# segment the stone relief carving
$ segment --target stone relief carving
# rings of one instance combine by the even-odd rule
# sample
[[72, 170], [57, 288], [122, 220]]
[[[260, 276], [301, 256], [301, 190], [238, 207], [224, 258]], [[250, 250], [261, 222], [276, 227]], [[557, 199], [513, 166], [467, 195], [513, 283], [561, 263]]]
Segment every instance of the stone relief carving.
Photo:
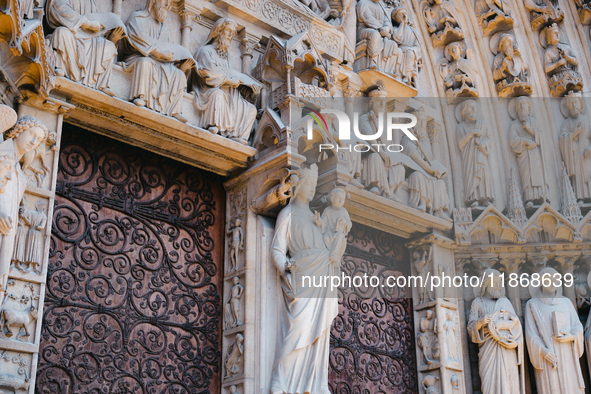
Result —
[[474, 288], [478, 295], [471, 304], [467, 329], [471, 340], [479, 346], [479, 372], [481, 379], [481, 387], [483, 394], [505, 393], [518, 394], [525, 394], [524, 367], [525, 361], [524, 357], [525, 345], [520, 321], [511, 303], [505, 296], [505, 292], [499, 270], [487, 269], [484, 273], [485, 280], [481, 288]]
[[233, 385], [231, 385], [229, 389], [230, 393], [233, 394], [237, 394], [238, 391], [237, 386]]
[[168, 16], [172, 0], [148, 0], [146, 8], [131, 15], [126, 24], [128, 35], [124, 48], [124, 70], [132, 72], [132, 80], [129, 98], [133, 103], [140, 107], [147, 107], [162, 114], [173, 117], [182, 122], [187, 122], [181, 114], [183, 97], [187, 87], [187, 75], [194, 64], [194, 60], [188, 50], [182, 46], [171, 42], [168, 30], [164, 24]]
[[54, 31], [48, 38], [55, 52], [56, 72], [58, 76], [65, 76], [72, 80], [101, 91], [111, 96], [115, 95], [109, 86], [113, 66], [117, 56], [117, 45], [120, 39], [126, 36], [126, 30], [125, 26], [118, 16], [113, 13], [100, 13], [95, 0], [48, 0], [46, 4], [47, 23]]
[[579, 62], [576, 55], [571, 47], [566, 43], [561, 42], [561, 32], [558, 24], [554, 24], [543, 29], [540, 33], [540, 43], [545, 48], [544, 57], [544, 69], [547, 76], [551, 94], [556, 97], [563, 96], [571, 91], [579, 91], [583, 89], [583, 82], [578, 69]]
[[[534, 368], [538, 392], [542, 394], [549, 394], [558, 392], [571, 393], [585, 393], [585, 386], [579, 360], [583, 353], [585, 346], [583, 328], [573, 304], [568, 298], [562, 296], [562, 287], [556, 286], [551, 280], [550, 283], [542, 283], [541, 287], [530, 286], [530, 294], [532, 298], [526, 303], [525, 318], [525, 333], [530, 360]], [[540, 275], [559, 275], [555, 269], [547, 267], [540, 271]]]
[[467, 100], [456, 107], [456, 118], [460, 122], [456, 129], [457, 139], [462, 158], [463, 179], [464, 185], [464, 201], [466, 205], [474, 208], [480, 205], [485, 207], [494, 201], [494, 197], [490, 159], [492, 144], [486, 123], [479, 112], [479, 106], [477, 102], [473, 100]]
[[581, 23], [585, 25], [591, 23], [591, 2], [588, 0], [575, 0], [575, 5], [576, 3], [577, 10]]
[[453, 363], [460, 363], [461, 359], [459, 351], [460, 344], [459, 337], [458, 325], [454, 316], [454, 312], [448, 311], [445, 315], [445, 320], [443, 323], [443, 328], [446, 346], [446, 362]]
[[15, 244], [13, 252], [11, 268], [14, 268], [22, 272], [32, 272], [36, 274], [41, 274], [41, 265], [43, 261], [45, 239], [43, 231], [46, 225], [47, 217], [45, 210], [46, 202], [40, 198], [35, 205], [35, 211], [31, 210], [26, 207], [25, 199], [23, 197], [19, 211], [19, 225], [17, 229]]
[[[338, 298], [335, 290], [328, 287], [304, 287], [297, 279], [302, 276], [311, 276], [340, 275], [340, 266], [331, 259], [331, 253], [341, 253], [325, 244], [321, 230], [315, 221], [309, 205], [315, 195], [318, 173], [316, 163], [309, 167], [300, 169], [290, 203], [278, 215], [271, 253], [271, 258], [280, 275], [283, 300], [279, 301], [280, 309], [278, 317], [280, 328], [271, 383], [271, 393], [276, 394], [304, 392], [317, 393], [328, 393], [328, 383], [330, 332], [332, 322], [338, 313]], [[337, 224], [337, 231], [344, 229], [342, 215], [339, 211]], [[339, 263], [343, 255], [337, 256]]]
[[451, 98], [464, 97], [478, 97], [479, 95], [476, 85], [476, 77], [477, 73], [473, 66], [475, 62], [475, 55], [473, 49], [467, 49], [463, 41], [449, 43], [444, 49], [445, 57], [438, 62], [439, 72], [443, 80], [446, 90], [446, 96]]
[[417, 343], [421, 351], [422, 357], [421, 363], [428, 366], [439, 361], [439, 344], [437, 334], [437, 321], [433, 310], [426, 310], [425, 316], [421, 317], [419, 325], [419, 331], [417, 335]]
[[517, 45], [515, 37], [510, 33], [499, 32], [493, 35], [490, 42], [490, 47], [495, 56], [492, 67], [493, 73], [493, 78], [496, 84], [497, 91], [500, 97], [510, 97], [526, 95], [531, 95], [532, 89], [530, 82], [529, 67], [525, 61]]
[[22, 163], [22, 169], [28, 176], [29, 182], [32, 184], [36, 183], [37, 187], [43, 187], [43, 183], [46, 177], [50, 172], [51, 159], [52, 157], [51, 152], [57, 152], [56, 140], [57, 136], [56, 132], [49, 131], [45, 144], [41, 144], [34, 150], [29, 152], [23, 156]]
[[338, 11], [331, 8], [329, 2], [326, 0], [297, 0], [302, 4], [309, 8], [309, 9], [313, 11], [318, 18], [327, 20], [331, 18], [335, 18], [338, 17]]
[[431, 35], [432, 41], [434, 47], [440, 47], [455, 41], [460, 41], [464, 39], [464, 34], [456, 17], [457, 11], [453, 4], [446, 0], [428, 0], [423, 2], [420, 6], [427, 25], [427, 29]]
[[337, 186], [328, 194], [329, 206], [323, 212], [321, 217], [316, 211], [314, 217], [315, 224], [320, 228], [323, 235], [324, 242], [330, 252], [329, 261], [336, 266], [340, 266], [340, 261], [345, 252], [347, 241], [347, 235], [351, 229], [352, 223], [348, 212], [343, 206], [348, 194], [346, 190]]
[[244, 232], [242, 228], [242, 219], [236, 218], [233, 224], [229, 224], [228, 227], [227, 234], [229, 238], [230, 260], [230, 264], [227, 272], [234, 272], [237, 268], [239, 252], [244, 250]]
[[532, 29], [535, 31], [551, 23], [560, 23], [564, 18], [564, 13], [560, 8], [557, 0], [524, 0], [525, 7], [530, 13], [530, 17]]
[[[7, 283], [7, 293], [13, 287], [18, 287], [16, 290], [17, 294], [11, 292], [5, 295], [0, 312], [0, 333], [7, 338], [12, 338], [21, 341], [33, 342], [29, 338], [31, 334], [29, 330], [38, 318], [38, 308], [33, 303], [39, 299], [35, 286], [31, 283], [26, 283], [21, 286], [17, 286], [15, 279], [9, 279]], [[30, 294], [18, 294], [24, 291]]]
[[561, 100], [561, 112], [566, 119], [563, 122], [560, 130], [559, 141], [562, 158], [566, 168], [567, 174], [572, 183], [577, 200], [583, 200], [591, 198], [591, 120], [588, 116], [584, 114], [585, 108], [585, 103], [580, 94], [571, 93]]
[[26, 177], [21, 168], [20, 162], [25, 154], [34, 150], [47, 138], [48, 130], [39, 120], [31, 116], [24, 116], [17, 121], [16, 125], [4, 133], [5, 142], [0, 143], [0, 157], [7, 157], [16, 163], [10, 173], [10, 180], [5, 184], [4, 189], [0, 196], [0, 285], [5, 286], [6, 280], [13, 254], [13, 250], [16, 238], [20, 204], [24, 195], [26, 184]]
[[292, 189], [291, 172], [288, 168], [283, 168], [276, 171], [269, 176], [267, 181], [263, 186], [259, 192], [259, 196], [252, 201], [250, 208], [254, 213], [266, 212], [278, 206], [284, 206], [291, 196]]
[[422, 379], [421, 384], [422, 386], [425, 394], [440, 394], [439, 381], [439, 377], [432, 375], [427, 375]]
[[259, 94], [262, 84], [250, 76], [232, 68], [228, 55], [228, 49], [236, 33], [237, 25], [234, 21], [228, 18], [221, 18], [214, 25], [204, 44], [198, 50], [195, 56], [198, 66], [195, 81], [193, 85], [194, 105], [200, 116], [200, 126], [207, 129], [215, 134], [219, 133], [224, 136], [247, 145], [256, 118], [257, 108], [246, 99], [252, 100]]
[[356, 0], [342, 0], [342, 9], [339, 14], [338, 18], [335, 23], [343, 34], [344, 38], [343, 51], [343, 61], [342, 66], [352, 71], [355, 58], [356, 34], [357, 15], [356, 12]]
[[[427, 282], [429, 274], [433, 267], [433, 262], [431, 256], [432, 251], [431, 246], [427, 245], [423, 245], [414, 250], [412, 254], [412, 260], [415, 267], [416, 271], [421, 277], [424, 285]], [[432, 292], [430, 289], [430, 287], [426, 285], [418, 288], [419, 293], [419, 297], [420, 303], [423, 303], [434, 300]]]
[[395, 72], [395, 77], [400, 78], [403, 83], [415, 88], [417, 87], [417, 78], [422, 65], [422, 56], [418, 40], [419, 34], [412, 21], [409, 20], [407, 10], [401, 6], [397, 6], [392, 12], [392, 20], [393, 24], [392, 39], [398, 44], [400, 52], [400, 57], [397, 61], [397, 68]]
[[225, 373], [224, 378], [231, 378], [241, 373], [243, 369], [242, 360], [244, 352], [244, 343], [243, 345], [244, 338], [242, 334], [238, 333], [235, 337], [234, 342], [228, 346], [227, 350], [227, 354], [224, 363], [225, 369]]
[[230, 293], [230, 298], [226, 304], [224, 308], [224, 317], [225, 329], [231, 329], [235, 327], [243, 324], [239, 317], [241, 312], [241, 298], [243, 294], [245, 289], [240, 283], [240, 277], [234, 277], [232, 281], [234, 285], [232, 287]]
[[0, 373], [0, 390], [28, 390], [30, 383], [30, 367], [31, 363], [28, 357], [23, 356], [19, 353], [4, 350], [0, 356], [0, 362], [2, 366], [2, 373]]
[[509, 5], [503, 0], [475, 0], [475, 11], [479, 24], [483, 30], [484, 35], [486, 36], [498, 30], [507, 30], [512, 28], [514, 22], [509, 10]]
[[511, 100], [509, 104], [509, 113], [514, 120], [509, 129], [509, 143], [512, 151], [516, 154], [518, 163], [523, 195], [523, 199], [527, 207], [531, 207], [535, 204], [540, 204], [548, 200], [548, 183], [543, 158], [541, 146], [541, 132], [542, 128], [535, 117], [531, 116], [531, 103], [529, 97], [520, 97]]

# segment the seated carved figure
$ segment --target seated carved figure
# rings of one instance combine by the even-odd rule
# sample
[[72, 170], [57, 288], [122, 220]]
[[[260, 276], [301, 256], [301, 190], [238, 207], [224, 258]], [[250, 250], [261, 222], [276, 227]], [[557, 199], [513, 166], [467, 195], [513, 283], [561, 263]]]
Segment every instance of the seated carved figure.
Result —
[[400, 6], [393, 10], [392, 15], [393, 28], [392, 39], [398, 44], [400, 51], [400, 58], [397, 63], [396, 76], [402, 78], [402, 82], [412, 87], [416, 87], [419, 70], [422, 65], [422, 57], [418, 39], [418, 33], [415, 28], [413, 23], [408, 18], [407, 10]]
[[562, 96], [570, 91], [580, 91], [583, 87], [583, 83], [579, 72], [577, 71], [579, 62], [572, 48], [567, 44], [561, 43], [560, 29], [557, 24], [545, 28], [541, 33], [541, 39], [542, 43], [545, 48], [544, 57], [544, 66], [549, 82], [551, 92], [553, 96]]
[[125, 36], [125, 26], [118, 16], [112, 13], [99, 13], [95, 0], [50, 0], [46, 3], [47, 23], [55, 31], [49, 36], [49, 40], [56, 53], [56, 73], [60, 76], [64, 75], [72, 80], [93, 88], [98, 89], [109, 95], [114, 96], [113, 92], [108, 88], [113, 66], [117, 56], [117, 44], [120, 39]]
[[445, 48], [445, 52], [446, 58], [439, 62], [439, 70], [444, 82], [446, 89], [446, 96], [451, 97], [478, 97], [478, 92], [475, 86], [475, 72], [470, 60], [466, 58], [466, 51], [464, 42], [455, 42], [448, 44]]
[[171, 4], [171, 0], [149, 0], [144, 10], [133, 13], [127, 22], [128, 36], [125, 51], [125, 69], [132, 72], [132, 81], [129, 99], [141, 107], [146, 106], [151, 109], [176, 118], [180, 121], [187, 122], [181, 114], [183, 96], [187, 86], [187, 73], [195, 63], [188, 49], [170, 42], [168, 29], [164, 26]]
[[400, 51], [398, 45], [392, 38], [393, 27], [391, 21], [390, 16], [386, 11], [385, 6], [378, 0], [360, 0], [356, 7], [357, 17], [357, 36], [356, 59], [355, 69], [377, 69], [388, 74], [394, 74]]
[[422, 12], [425, 18], [427, 29], [431, 35], [434, 47], [442, 46], [452, 42], [464, 39], [464, 34], [457, 20], [454, 15], [455, 9], [451, 3], [445, 0], [429, 0], [422, 3]]
[[245, 97], [253, 97], [259, 94], [261, 84], [253, 78], [232, 68], [228, 56], [228, 50], [231, 42], [236, 33], [237, 26], [235, 22], [228, 18], [222, 18], [215, 23], [204, 45], [199, 48], [195, 56], [198, 65], [197, 74], [193, 85], [194, 105], [200, 115], [200, 127], [207, 128], [213, 133], [217, 133], [245, 144], [247, 143], [255, 120], [257, 111], [256, 107], [245, 99]]
[[516, 45], [514, 36], [509, 33], [496, 33], [491, 41], [493, 45], [496, 37], [499, 45], [495, 48], [497, 52], [493, 62], [493, 78], [495, 81], [498, 93], [502, 97], [507, 97], [525, 95], [531, 94], [531, 85], [529, 82], [529, 68]]

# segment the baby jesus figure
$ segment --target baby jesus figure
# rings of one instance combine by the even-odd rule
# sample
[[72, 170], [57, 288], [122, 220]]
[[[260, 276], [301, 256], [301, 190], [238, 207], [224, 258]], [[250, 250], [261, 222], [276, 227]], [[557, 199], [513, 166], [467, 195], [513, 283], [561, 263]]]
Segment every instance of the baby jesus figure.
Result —
[[353, 225], [347, 210], [343, 206], [347, 196], [347, 192], [344, 188], [337, 187], [332, 190], [329, 195], [330, 205], [323, 212], [322, 216], [315, 212], [314, 220], [316, 224], [321, 230], [325, 244], [330, 251], [330, 262], [339, 268], [341, 259], [345, 252], [347, 241], [347, 235]]

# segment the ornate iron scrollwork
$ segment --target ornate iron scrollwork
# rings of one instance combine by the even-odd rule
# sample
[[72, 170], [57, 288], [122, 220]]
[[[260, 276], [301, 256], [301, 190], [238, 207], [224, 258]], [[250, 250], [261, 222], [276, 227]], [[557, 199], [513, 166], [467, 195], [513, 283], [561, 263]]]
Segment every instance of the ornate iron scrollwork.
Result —
[[[409, 289], [351, 287], [340, 289], [339, 314], [333, 323], [331, 331], [330, 382], [332, 394], [413, 393], [418, 392], [412, 306]], [[342, 272], [350, 277], [368, 275], [373, 275], [384, 278], [390, 275], [409, 274], [410, 266], [407, 253], [401, 241], [395, 236], [355, 223], [349, 235], [348, 244], [342, 263]]]
[[64, 133], [60, 157], [56, 203], [53, 216], [53, 230], [44, 307], [42, 335], [36, 390], [39, 394], [108, 393], [206, 393], [219, 391], [221, 367], [221, 303], [224, 209], [225, 196], [219, 179], [185, 165], [113, 141], [79, 129]]

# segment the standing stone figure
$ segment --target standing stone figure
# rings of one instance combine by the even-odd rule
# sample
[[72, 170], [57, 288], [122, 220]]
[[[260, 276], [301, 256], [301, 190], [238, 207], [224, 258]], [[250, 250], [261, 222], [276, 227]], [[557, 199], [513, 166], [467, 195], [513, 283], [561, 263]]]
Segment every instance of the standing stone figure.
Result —
[[198, 66], [197, 77], [193, 86], [194, 104], [200, 115], [200, 126], [207, 129], [215, 134], [219, 133], [224, 136], [247, 145], [256, 117], [257, 108], [244, 98], [257, 96], [262, 85], [251, 77], [232, 68], [228, 55], [228, 51], [233, 38], [236, 34], [237, 24], [229, 18], [221, 18], [214, 24], [204, 45], [199, 48], [195, 56]]
[[271, 252], [271, 258], [280, 274], [283, 299], [279, 301], [280, 310], [278, 316], [279, 332], [271, 383], [271, 394], [298, 393], [329, 394], [328, 380], [330, 337], [331, 323], [338, 313], [338, 298], [336, 289], [328, 287], [303, 287], [299, 278], [304, 276], [317, 277], [340, 275], [340, 268], [330, 262], [330, 252], [324, 243], [322, 231], [315, 223], [314, 216], [309, 207], [315, 193], [318, 176], [318, 168], [314, 163], [310, 168], [300, 170], [299, 180], [295, 186], [290, 204], [279, 213]]
[[481, 387], [483, 394], [525, 394], [524, 377], [524, 343], [521, 324], [510, 301], [505, 297], [505, 293], [500, 272], [494, 269], [487, 269], [484, 276], [485, 280], [481, 288], [480, 296], [474, 299], [471, 306], [467, 329], [471, 340], [479, 346], [479, 372], [481, 380]]
[[242, 360], [244, 352], [244, 338], [241, 333], [236, 334], [234, 342], [228, 346], [227, 353], [224, 363], [225, 369], [225, 373], [224, 377], [227, 378], [232, 377], [240, 373], [242, 369]]
[[43, 233], [47, 220], [47, 216], [44, 211], [45, 203], [42, 199], [35, 204], [35, 211], [28, 210], [27, 215], [27, 219], [29, 224], [29, 228], [27, 232], [27, 237], [24, 262], [28, 263], [31, 270], [37, 274], [41, 273], [40, 269], [44, 254], [45, 238]]
[[244, 292], [244, 287], [240, 283], [240, 277], [233, 277], [233, 283], [234, 285], [231, 289], [230, 298], [226, 304], [224, 309], [224, 313], [225, 329], [230, 329], [242, 324], [239, 318], [239, 314], [241, 309], [241, 303], [240, 299]]
[[113, 66], [117, 56], [117, 44], [120, 39], [125, 36], [125, 26], [118, 16], [113, 13], [99, 13], [95, 0], [48, 0], [46, 4], [47, 22], [54, 31], [49, 37], [52, 46], [56, 53], [56, 66], [58, 75], [65, 75], [72, 80], [101, 91], [113, 97], [115, 93], [108, 89]]
[[518, 162], [523, 194], [523, 198], [526, 205], [533, 205], [534, 201], [541, 202], [546, 201], [548, 197], [548, 192], [547, 181], [541, 149], [541, 134], [538, 130], [541, 128], [536, 119], [530, 115], [531, 107], [530, 100], [526, 97], [520, 97], [515, 100], [515, 105], [516, 119], [512, 123], [509, 130], [509, 141], [511, 149], [515, 152]]
[[435, 362], [439, 361], [439, 347], [437, 333], [437, 322], [433, 310], [429, 309], [426, 312], [425, 316], [421, 317], [419, 324], [419, 332], [417, 335], [417, 342], [423, 357], [422, 363], [426, 365], [430, 365]]
[[351, 70], [353, 69], [353, 64], [355, 59], [356, 35], [356, 25], [357, 21], [355, 0], [342, 0], [342, 10], [339, 15], [338, 22], [339, 29], [343, 34], [344, 38], [343, 66]]
[[417, 87], [417, 79], [422, 63], [422, 57], [418, 39], [418, 33], [412, 22], [408, 18], [407, 10], [404, 7], [400, 6], [392, 11], [393, 26], [392, 39], [398, 44], [400, 51], [400, 59], [398, 59], [398, 70], [394, 73], [397, 77], [401, 78], [403, 83], [413, 87]]
[[[377, 195], [390, 196], [390, 189], [388, 180], [388, 176], [384, 154], [382, 148], [381, 152], [373, 150], [363, 156], [362, 171], [361, 179], [367, 190]], [[384, 128], [384, 119], [379, 116], [380, 113], [384, 113], [385, 103], [385, 99], [378, 97], [371, 97], [369, 104], [369, 112], [360, 116], [358, 121], [360, 133], [364, 135], [375, 135], [379, 130]], [[380, 137], [376, 143], [382, 142]], [[372, 91], [370, 95], [376, 91]], [[362, 154], [356, 152], [357, 155]], [[382, 122], [380, 125], [380, 118]]]
[[583, 86], [581, 76], [577, 70], [579, 62], [573, 50], [568, 44], [560, 42], [561, 38], [561, 31], [556, 23], [542, 30], [542, 37], [545, 37], [546, 42], [544, 56], [544, 69], [548, 79], [551, 91], [554, 96], [560, 96], [572, 90], [578, 91], [582, 90]]
[[357, 19], [357, 42], [367, 39], [367, 55], [369, 59], [367, 66], [368, 69], [378, 69], [388, 74], [394, 74], [397, 61], [400, 52], [397, 43], [391, 39], [393, 28], [389, 14], [380, 0], [360, 0], [356, 7]]
[[240, 251], [244, 250], [244, 232], [242, 228], [242, 219], [237, 218], [232, 226], [228, 227], [227, 234], [230, 238], [229, 246], [230, 252], [230, 263], [229, 272], [235, 271], [237, 268], [239, 253]]
[[0, 196], [0, 281], [1, 290], [5, 289], [7, 277], [12, 257], [19, 215], [19, 207], [25, 192], [26, 184], [26, 176], [23, 172], [19, 163], [25, 154], [35, 149], [47, 138], [48, 130], [39, 120], [31, 116], [24, 116], [18, 120], [15, 126], [4, 133], [4, 142], [0, 143], [0, 157], [9, 155], [15, 164], [3, 192]]
[[591, 119], [587, 116], [583, 114], [584, 110], [584, 101], [580, 94], [569, 94], [564, 98], [569, 117], [562, 123], [559, 140], [562, 159], [566, 167], [567, 173], [571, 180], [577, 199], [587, 199], [591, 198]]
[[124, 65], [126, 71], [132, 71], [132, 81], [129, 99], [138, 106], [144, 106], [168, 116], [172, 116], [182, 122], [187, 122], [181, 114], [183, 97], [187, 87], [187, 77], [183, 71], [187, 72], [195, 62], [188, 50], [181, 46], [170, 42], [169, 31], [164, 25], [171, 6], [172, 0], [148, 0], [146, 8], [141, 11], [134, 12], [127, 21], [128, 39], [125, 50], [126, 56]]
[[460, 111], [462, 122], [458, 125], [456, 130], [459, 147], [461, 152], [463, 173], [464, 189], [464, 202], [469, 206], [488, 205], [494, 200], [492, 178], [489, 159], [492, 142], [489, 136], [488, 130], [483, 119], [478, 114], [478, 105], [476, 101], [472, 100], [468, 100], [460, 105]]
[[457, 339], [457, 333], [456, 335], [457, 328], [454, 317], [452, 312], [447, 312], [445, 320], [443, 324], [443, 328], [445, 335], [445, 341], [447, 349], [447, 361], [453, 362], [460, 363], [459, 348], [459, 342]]
[[585, 385], [579, 362], [584, 350], [584, 339], [583, 328], [573, 304], [570, 299], [562, 296], [562, 286], [557, 286], [556, 279], [559, 274], [554, 268], [547, 267], [540, 271], [540, 275], [552, 279], [543, 281], [541, 288], [530, 286], [530, 293], [532, 297], [526, 304], [525, 319], [525, 333], [530, 360], [535, 370], [536, 385], [539, 394], [558, 394], [585, 393]]

